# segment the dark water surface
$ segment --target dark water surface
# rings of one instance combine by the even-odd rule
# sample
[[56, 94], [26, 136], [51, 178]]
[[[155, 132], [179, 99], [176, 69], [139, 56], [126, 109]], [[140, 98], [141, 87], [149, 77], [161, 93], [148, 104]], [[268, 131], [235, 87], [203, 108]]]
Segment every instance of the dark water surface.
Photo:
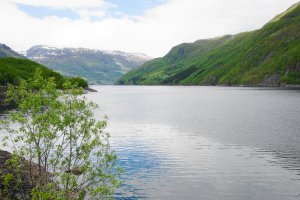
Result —
[[245, 199], [283, 200], [294, 199], [300, 199], [300, 91], [294, 90], [283, 90], [248, 88], [204, 87], [117, 86], [94, 86], [98, 93], [89, 93], [87, 97], [100, 105], [100, 110], [95, 111], [100, 119], [103, 113], [109, 116], [109, 131], [112, 136], [112, 144], [116, 150], [119, 157], [119, 162], [127, 172], [123, 175], [124, 184], [116, 195], [116, 199], [220, 199], [224, 200]]

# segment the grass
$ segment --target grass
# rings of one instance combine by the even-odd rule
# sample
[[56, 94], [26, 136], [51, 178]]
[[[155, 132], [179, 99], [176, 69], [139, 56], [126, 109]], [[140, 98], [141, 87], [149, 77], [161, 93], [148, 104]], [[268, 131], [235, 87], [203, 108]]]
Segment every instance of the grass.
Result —
[[270, 22], [260, 29], [255, 31], [242, 33], [232, 36], [229, 35], [211, 39], [201, 40], [191, 43], [186, 43], [176, 46], [165, 56], [148, 62], [137, 69], [130, 72], [122, 77], [117, 84], [138, 84], [142, 85], [161, 84], [190, 85], [258, 85], [264, 82], [265, 78], [270, 76], [280, 74], [280, 85], [291, 84], [299, 84], [300, 80], [300, 3], [297, 3], [284, 13], [276, 17]]

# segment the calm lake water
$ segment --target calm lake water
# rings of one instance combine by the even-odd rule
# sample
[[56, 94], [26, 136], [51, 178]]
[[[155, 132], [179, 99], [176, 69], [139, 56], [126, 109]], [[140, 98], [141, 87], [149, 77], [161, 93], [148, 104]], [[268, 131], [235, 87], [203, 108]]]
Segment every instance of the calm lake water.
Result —
[[300, 91], [294, 90], [283, 90], [248, 88], [202, 87], [124, 86], [93, 86], [99, 93], [90, 93], [86, 95], [88, 99], [92, 100], [100, 105], [100, 109], [95, 111], [100, 120], [105, 113], [109, 116], [109, 122], [108, 129], [112, 137], [111, 141], [118, 155], [119, 163], [126, 171], [122, 178], [125, 182], [116, 194], [116, 199], [207, 199], [238, 200], [251, 199], [277, 200], [300, 199]]

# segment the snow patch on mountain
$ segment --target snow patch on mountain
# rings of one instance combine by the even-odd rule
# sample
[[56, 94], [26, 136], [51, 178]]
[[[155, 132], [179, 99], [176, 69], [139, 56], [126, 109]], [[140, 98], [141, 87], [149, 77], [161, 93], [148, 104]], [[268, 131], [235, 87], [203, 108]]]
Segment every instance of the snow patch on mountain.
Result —
[[[39, 53], [35, 53], [37, 54], [31, 58], [36, 59], [43, 59], [48, 56], [63, 56], [67, 54], [67, 52], [73, 53], [75, 54], [80, 53], [103, 54], [114, 57], [121, 57], [126, 59], [129, 61], [143, 63], [151, 59], [153, 59], [152, 58], [142, 53], [129, 53], [116, 50], [100, 50], [96, 49], [80, 48], [57, 47], [45, 45], [38, 45], [30, 48], [30, 50], [34, 50], [35, 49], [39, 50]], [[28, 51], [25, 55], [27, 56]]]
[[113, 84], [119, 78], [124, 74], [131, 70], [136, 68], [152, 58], [142, 53], [130, 53], [114, 50], [105, 50], [82, 48], [75, 48], [59, 47], [43, 45], [38, 45], [34, 46], [27, 50], [26, 55], [28, 58], [38, 62], [54, 70], [59, 71], [64, 74], [70, 74], [73, 76], [80, 76], [87, 79], [90, 83], [107, 84]]

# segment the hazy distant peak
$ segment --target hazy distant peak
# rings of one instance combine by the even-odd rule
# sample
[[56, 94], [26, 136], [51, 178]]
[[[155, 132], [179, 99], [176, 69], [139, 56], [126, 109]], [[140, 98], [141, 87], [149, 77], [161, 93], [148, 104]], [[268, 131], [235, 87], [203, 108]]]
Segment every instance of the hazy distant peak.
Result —
[[0, 43], [0, 58], [5, 57], [11, 57], [20, 58], [24, 58], [23, 56], [14, 51], [9, 47], [6, 44]]
[[5, 43], [0, 43], [0, 48], [5, 49], [11, 49], [11, 48], [4, 44]]
[[42, 45], [34, 45], [36, 46], [32, 46], [29, 50], [36, 50], [41, 49], [39, 50], [58, 51], [69, 51], [75, 53], [79, 53], [83, 52], [88, 53], [101, 53], [114, 56], [119, 56], [126, 57], [129, 59], [137, 59], [147, 61], [151, 59], [153, 59], [152, 58], [143, 53], [133, 53], [125, 52], [117, 50], [105, 50], [93, 49], [78, 47], [80, 48], [73, 48], [65, 47], [59, 46], [61, 47], [56, 46]]
[[142, 53], [132, 53], [124, 52], [116, 50], [105, 50], [82, 48], [76, 48], [62, 47], [43, 45], [36, 45], [27, 50], [26, 55], [27, 57], [44, 65], [54, 70], [58, 71], [67, 76], [80, 76], [85, 78], [92, 84], [112, 84], [119, 78], [124, 74], [151, 59], [150, 57]]

